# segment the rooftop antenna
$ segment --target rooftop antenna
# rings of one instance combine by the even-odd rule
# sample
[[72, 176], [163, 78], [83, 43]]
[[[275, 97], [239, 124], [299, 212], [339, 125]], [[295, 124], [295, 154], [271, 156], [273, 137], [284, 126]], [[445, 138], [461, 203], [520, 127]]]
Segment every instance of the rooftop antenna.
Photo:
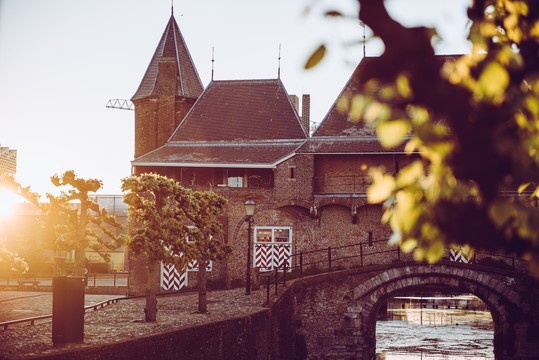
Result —
[[363, 29], [363, 57], [366, 57], [366, 24], [362, 21], [360, 21], [360, 25]]
[[214, 61], [215, 63], [214, 56], [214, 48], [212, 45], [212, 57], [211, 61], [212, 65], [211, 72], [211, 81], [215, 80], [214, 79]]
[[278, 65], [278, 79], [280, 79], [280, 72], [281, 68], [280, 70], [281, 64], [281, 44], [279, 44], [279, 48]]

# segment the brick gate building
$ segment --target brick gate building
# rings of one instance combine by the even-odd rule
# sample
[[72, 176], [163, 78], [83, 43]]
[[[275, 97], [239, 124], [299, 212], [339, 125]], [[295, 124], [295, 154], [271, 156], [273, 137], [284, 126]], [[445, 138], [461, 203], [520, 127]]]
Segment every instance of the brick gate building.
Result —
[[[275, 268], [289, 253], [363, 242], [376, 246], [384, 246], [390, 233], [389, 228], [380, 224], [382, 207], [367, 204], [366, 191], [369, 184], [367, 173], [368, 167], [383, 165], [388, 172], [396, 171], [408, 161], [402, 149], [387, 150], [380, 145], [374, 133], [361, 124], [349, 121], [348, 115], [338, 112], [336, 100], [319, 127], [310, 135], [310, 95], [301, 95], [301, 109], [298, 96], [288, 94], [280, 79], [213, 81], [204, 89], [177, 23], [172, 15], [142, 81], [132, 100], [135, 105], [135, 148], [134, 173], [155, 172], [175, 179], [185, 186], [199, 190], [212, 189], [229, 200], [223, 221], [223, 240], [234, 250], [227, 262], [212, 264], [211, 278], [240, 283], [245, 277], [247, 245], [247, 224], [244, 220], [244, 203], [250, 196], [257, 203], [253, 226], [253, 264], [263, 271]], [[130, 258], [130, 292], [134, 294], [143, 291], [145, 274], [140, 263]], [[155, 279], [165, 291], [176, 288], [179, 282], [189, 282], [189, 274], [176, 274], [165, 268], [168, 278]], [[355, 76], [370, 59], [365, 57], [355, 70], [340, 97], [355, 89]]]

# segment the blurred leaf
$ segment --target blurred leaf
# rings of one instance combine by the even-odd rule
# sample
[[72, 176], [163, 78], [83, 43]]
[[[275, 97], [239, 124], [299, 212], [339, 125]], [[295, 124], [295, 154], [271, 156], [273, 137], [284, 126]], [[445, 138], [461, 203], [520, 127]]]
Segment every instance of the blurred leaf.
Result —
[[405, 120], [394, 120], [381, 123], [377, 126], [376, 130], [381, 143], [384, 147], [389, 148], [399, 145], [403, 140], [405, 136], [409, 133], [410, 129], [409, 123]]
[[518, 193], [520, 194], [528, 188], [531, 184], [529, 183], [523, 183], [525, 184], [521, 184], [518, 188]]
[[436, 262], [442, 257], [445, 252], [445, 248], [444, 243], [440, 241], [436, 241], [427, 249], [426, 256], [427, 262], [431, 264]]
[[382, 202], [388, 198], [391, 194], [394, 189], [395, 185], [395, 181], [392, 176], [384, 175], [375, 179], [374, 178], [374, 183], [368, 188], [367, 195], [369, 203], [378, 203]]
[[508, 220], [513, 216], [514, 208], [513, 204], [506, 201], [501, 200], [497, 200], [490, 206], [489, 211], [489, 216], [497, 226], [497, 227], [501, 227], [505, 225]]
[[336, 106], [339, 113], [346, 113], [349, 111], [350, 107], [350, 96], [344, 95], [340, 97], [339, 98], [336, 105]]
[[389, 116], [390, 112], [387, 105], [383, 104], [379, 102], [370, 102], [366, 107], [365, 111], [363, 115], [364, 121], [367, 123], [372, 123], [378, 120], [385, 120]]
[[530, 31], [530, 35], [536, 39], [536, 42], [539, 38], [539, 20], [535, 22], [531, 30]]
[[[395, 245], [399, 245], [402, 240], [402, 233], [400, 232], [393, 232], [390, 237], [388, 241], [388, 245], [392, 246]], [[402, 250], [402, 247], [401, 248]]]
[[402, 97], [407, 99], [411, 97], [412, 93], [412, 92], [407, 75], [400, 74], [397, 78], [396, 82], [397, 88], [399, 93]]
[[406, 239], [400, 246], [401, 250], [406, 253], [410, 253], [412, 251], [417, 247], [418, 243], [419, 242], [415, 239]]
[[343, 17], [343, 15], [340, 11], [334, 10], [329, 10], [331, 11], [327, 11], [325, 14], [326, 17]]
[[352, 97], [352, 99], [349, 112], [349, 117], [352, 121], [357, 122], [360, 120], [366, 107], [368, 103], [365, 97], [360, 95], [356, 95]]
[[393, 217], [391, 220], [392, 227], [401, 230], [405, 234], [410, 234], [416, 225], [421, 213], [421, 208], [418, 204], [416, 194], [410, 191], [401, 190], [396, 193], [396, 204]]
[[423, 165], [418, 159], [404, 168], [400, 170], [397, 179], [397, 183], [399, 187], [405, 187], [413, 184], [420, 178], [425, 175], [425, 171]]
[[319, 64], [321, 60], [325, 57], [326, 53], [326, 46], [322, 43], [312, 54], [307, 61], [304, 66], [305, 69], [310, 69], [314, 67]]
[[485, 96], [489, 98], [492, 98], [503, 93], [507, 87], [509, 83], [509, 76], [507, 70], [502, 66], [495, 62], [491, 62], [486, 68], [481, 75], [479, 81], [480, 88]]

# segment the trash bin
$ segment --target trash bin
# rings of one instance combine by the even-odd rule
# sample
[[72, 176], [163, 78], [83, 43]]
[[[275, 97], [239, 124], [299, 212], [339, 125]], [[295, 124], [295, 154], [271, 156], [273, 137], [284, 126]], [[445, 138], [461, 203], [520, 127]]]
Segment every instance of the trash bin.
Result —
[[53, 296], [52, 340], [54, 344], [74, 342], [82, 342], [84, 338], [84, 298], [85, 292], [84, 277], [71, 277], [62, 276], [53, 278], [52, 284]]

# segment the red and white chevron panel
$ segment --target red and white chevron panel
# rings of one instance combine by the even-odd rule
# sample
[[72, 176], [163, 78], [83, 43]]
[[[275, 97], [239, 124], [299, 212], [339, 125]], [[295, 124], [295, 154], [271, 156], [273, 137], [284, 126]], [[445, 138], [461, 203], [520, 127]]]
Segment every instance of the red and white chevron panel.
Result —
[[265, 244], [255, 244], [254, 263], [254, 267], [259, 267], [261, 271], [269, 271], [282, 265], [284, 259], [288, 258], [288, 262], [287, 267], [290, 268], [291, 263], [291, 259], [289, 258], [291, 254], [291, 243], [281, 244]]
[[473, 261], [473, 257], [469, 255], [468, 250], [467, 252], [464, 248], [456, 247], [458, 248], [450, 249], [450, 261], [465, 263], [470, 263]]
[[179, 273], [174, 265], [168, 265], [161, 263], [161, 278], [160, 285], [163, 290], [179, 290], [187, 285], [188, 281], [188, 272], [186, 271], [181, 274]]
[[255, 259], [254, 260], [254, 266], [260, 268], [261, 271], [268, 271], [272, 270], [274, 266], [273, 261], [273, 244], [255, 244], [254, 249], [255, 251], [254, 255]]
[[275, 266], [277, 267], [281, 267], [284, 265], [284, 261], [288, 261], [286, 265], [289, 270], [291, 266], [291, 244], [287, 243], [288, 244], [278, 244], [274, 245], [274, 256]]

